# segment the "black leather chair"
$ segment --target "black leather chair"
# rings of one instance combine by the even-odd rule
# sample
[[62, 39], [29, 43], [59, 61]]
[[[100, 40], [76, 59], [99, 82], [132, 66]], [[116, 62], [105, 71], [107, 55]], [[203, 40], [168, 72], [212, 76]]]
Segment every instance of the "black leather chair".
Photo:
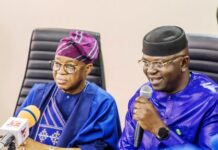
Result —
[[187, 36], [189, 44], [190, 56], [190, 69], [191, 71], [202, 72], [206, 74], [218, 83], [218, 36], [207, 35], [197, 34], [188, 34]]
[[[51, 67], [50, 66], [49, 61], [54, 59], [55, 52], [59, 41], [61, 38], [69, 34], [70, 29], [66, 29], [44, 28], [38, 28], [40, 29], [36, 29], [32, 32], [32, 36], [30, 42], [29, 53], [27, 61], [26, 70], [21, 88], [15, 110], [14, 112], [17, 112], [16, 111], [22, 103], [27, 95], [29, 91], [35, 83], [42, 83], [49, 82], [53, 80]], [[103, 60], [101, 50], [100, 48], [100, 52], [99, 57], [94, 63], [94, 68], [90, 75], [88, 76], [88, 80], [95, 83], [104, 89], [105, 89], [105, 81], [103, 64]], [[100, 34], [96, 32], [85, 31], [91, 34], [92, 34], [97, 40], [100, 47]]]

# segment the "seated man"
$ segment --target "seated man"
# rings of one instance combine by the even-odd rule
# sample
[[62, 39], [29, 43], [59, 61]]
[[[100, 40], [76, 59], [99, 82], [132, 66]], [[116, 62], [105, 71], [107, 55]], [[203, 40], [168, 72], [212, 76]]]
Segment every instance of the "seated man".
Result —
[[117, 149], [116, 146], [121, 133], [119, 118], [116, 104], [114, 98], [100, 87], [93, 83], [88, 82], [86, 79], [88, 75], [92, 70], [93, 66], [93, 61], [98, 58], [99, 48], [98, 43], [92, 35], [81, 31], [74, 31], [70, 33], [69, 37], [62, 38], [57, 48], [54, 61], [52, 61], [53, 76], [55, 82], [44, 84], [37, 84], [33, 87], [19, 110], [29, 105], [35, 105], [41, 110], [41, 115], [37, 124], [31, 129], [30, 136], [33, 139], [44, 144], [61, 147], [78, 147], [85, 150], [90, 150], [94, 149], [98, 150], [109, 149]]
[[[186, 36], [183, 30], [176, 26], [163, 26], [154, 29], [145, 35], [143, 42], [143, 56], [140, 62], [143, 66], [143, 70], [149, 81], [141, 86], [129, 101], [128, 110], [126, 117], [125, 127], [119, 142], [119, 146], [121, 150], [130, 150], [134, 149], [147, 150], [153, 150], [186, 144], [196, 146], [205, 149], [211, 149], [210, 143], [211, 137], [218, 133], [218, 85], [212, 80], [205, 75], [200, 73], [190, 72], [188, 67], [190, 61]], [[142, 139], [139, 145], [134, 145], [134, 134], [137, 122], [144, 131]], [[140, 95], [140, 89], [146, 85], [152, 89], [151, 97], [149, 98]]]

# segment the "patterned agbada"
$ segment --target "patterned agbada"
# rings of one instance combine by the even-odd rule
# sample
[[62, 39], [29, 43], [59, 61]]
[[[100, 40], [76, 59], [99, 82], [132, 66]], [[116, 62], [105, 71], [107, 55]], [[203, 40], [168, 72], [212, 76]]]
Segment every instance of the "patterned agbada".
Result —
[[[36, 133], [34, 139], [35, 140], [41, 143], [43, 143], [49, 145], [56, 146], [59, 140], [59, 138], [65, 125], [67, 120], [65, 120], [61, 112], [58, 107], [57, 103], [56, 96], [58, 92], [58, 88], [56, 87], [53, 92], [52, 96], [51, 96], [47, 106], [46, 107], [42, 113], [42, 116], [39, 122], [38, 128]], [[63, 101], [67, 101], [67, 99], [62, 99]]]
[[[211, 149], [210, 143], [211, 137], [218, 133], [218, 85], [213, 81], [206, 76], [201, 74], [195, 73], [190, 73], [190, 80], [187, 86], [181, 91], [177, 93], [173, 94], [168, 94], [163, 92], [153, 91], [152, 96], [149, 100], [153, 105], [159, 113], [161, 118], [170, 129], [170, 137], [167, 139], [160, 142], [154, 135], [149, 132], [144, 131], [143, 138], [138, 150], [153, 150], [172, 147], [173, 146], [184, 144], [191, 144], [204, 149]], [[136, 122], [133, 118], [133, 107], [135, 100], [139, 95], [139, 89], [130, 100], [128, 107], [128, 111], [126, 115], [126, 118], [124, 130], [119, 142], [119, 146], [120, 150], [131, 150], [135, 149], [133, 145], [134, 143], [134, 133], [136, 125]], [[151, 87], [150, 83], [144, 83], [150, 85]]]
[[[62, 91], [58, 88], [54, 82], [47, 84], [37, 84], [32, 88], [25, 101], [19, 110], [29, 105], [35, 105], [39, 108], [42, 113], [38, 123], [31, 129], [30, 133], [30, 137], [42, 143], [55, 146], [62, 147], [79, 147], [82, 149], [87, 150], [104, 149], [110, 147], [109, 149], [117, 149], [117, 145], [121, 132], [119, 118], [117, 109], [116, 104], [112, 96], [111, 96], [93, 83], [87, 82], [86, 86], [82, 92], [75, 95], [67, 94]], [[16, 114], [20, 113], [18, 111]]]

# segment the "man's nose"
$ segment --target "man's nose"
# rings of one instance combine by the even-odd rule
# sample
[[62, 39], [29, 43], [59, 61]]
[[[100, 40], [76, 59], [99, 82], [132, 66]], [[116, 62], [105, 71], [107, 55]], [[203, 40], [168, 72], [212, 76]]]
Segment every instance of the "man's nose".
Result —
[[153, 63], [152, 63], [148, 66], [147, 71], [147, 73], [152, 74], [156, 73], [157, 71], [157, 69]]

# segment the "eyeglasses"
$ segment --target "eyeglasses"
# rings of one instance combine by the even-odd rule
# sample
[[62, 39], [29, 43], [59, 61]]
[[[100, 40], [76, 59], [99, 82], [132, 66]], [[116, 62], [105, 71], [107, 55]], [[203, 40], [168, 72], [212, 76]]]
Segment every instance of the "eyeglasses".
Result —
[[76, 67], [78, 67], [78, 65], [68, 64], [70, 63], [66, 64], [62, 64], [54, 60], [53, 60], [49, 61], [49, 62], [53, 71], [59, 71], [60, 70], [62, 65], [63, 65], [63, 67], [64, 71], [68, 74], [72, 74], [76, 72]]
[[143, 66], [143, 69], [148, 69], [152, 64], [153, 66], [153, 68], [160, 69], [161, 69], [167, 65], [174, 62], [175, 60], [181, 57], [187, 56], [185, 55], [181, 55], [176, 57], [175, 57], [169, 60], [163, 61], [154, 61], [150, 62], [142, 58], [142, 59], [137, 62], [141, 65], [139, 66]]

